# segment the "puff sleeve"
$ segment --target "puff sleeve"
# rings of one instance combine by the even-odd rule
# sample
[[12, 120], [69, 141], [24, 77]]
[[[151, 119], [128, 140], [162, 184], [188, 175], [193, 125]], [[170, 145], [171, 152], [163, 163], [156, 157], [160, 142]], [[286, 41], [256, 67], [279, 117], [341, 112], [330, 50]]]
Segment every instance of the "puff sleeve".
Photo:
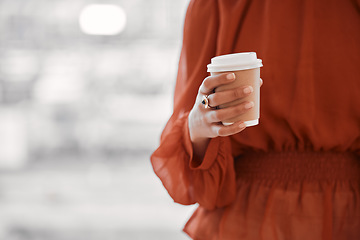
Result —
[[206, 66], [210, 59], [215, 55], [218, 24], [217, 2], [213, 0], [195, 0], [190, 2], [186, 15], [184, 27], [183, 44], [179, 62], [178, 73], [174, 97], [174, 111], [163, 131], [158, 149], [151, 155], [151, 161], [154, 171], [161, 181], [171, 197], [178, 203], [187, 205], [197, 203], [208, 210], [225, 206], [234, 200], [236, 192], [234, 162], [231, 150], [230, 139], [220, 137], [211, 139], [203, 159], [195, 159], [189, 134], [188, 123], [188, 115], [194, 103], [200, 84], [207, 75]]

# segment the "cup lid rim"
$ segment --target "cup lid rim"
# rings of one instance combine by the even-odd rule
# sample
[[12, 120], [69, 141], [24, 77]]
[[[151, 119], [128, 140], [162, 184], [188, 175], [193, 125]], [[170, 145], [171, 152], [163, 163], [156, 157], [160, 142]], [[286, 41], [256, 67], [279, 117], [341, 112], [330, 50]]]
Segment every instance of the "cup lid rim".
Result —
[[217, 64], [211, 63], [207, 65], [207, 71], [210, 72], [232, 71], [240, 70], [244, 70], [258, 68], [263, 66], [262, 61], [261, 59], [256, 59], [255, 61], [243, 63], [231, 64]]

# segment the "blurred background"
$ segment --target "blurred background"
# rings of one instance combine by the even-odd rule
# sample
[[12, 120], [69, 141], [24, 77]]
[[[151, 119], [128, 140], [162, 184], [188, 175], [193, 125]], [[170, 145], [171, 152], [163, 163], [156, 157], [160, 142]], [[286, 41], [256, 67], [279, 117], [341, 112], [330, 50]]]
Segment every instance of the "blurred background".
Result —
[[171, 113], [173, 90], [181, 44], [182, 28], [188, 0], [0, 0], [0, 240], [75, 240], [189, 239], [181, 230], [195, 206], [181, 206], [174, 203], [152, 171], [149, 157], [159, 143], [160, 134]]

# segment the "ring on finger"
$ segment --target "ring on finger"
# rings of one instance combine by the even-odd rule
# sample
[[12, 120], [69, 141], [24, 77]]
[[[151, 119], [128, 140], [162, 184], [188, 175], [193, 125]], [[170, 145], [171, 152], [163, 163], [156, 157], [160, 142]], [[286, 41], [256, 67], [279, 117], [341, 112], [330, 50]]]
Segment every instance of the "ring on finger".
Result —
[[203, 95], [203, 98], [201, 103], [204, 105], [205, 109], [211, 108], [210, 104], [209, 103], [208, 95]]

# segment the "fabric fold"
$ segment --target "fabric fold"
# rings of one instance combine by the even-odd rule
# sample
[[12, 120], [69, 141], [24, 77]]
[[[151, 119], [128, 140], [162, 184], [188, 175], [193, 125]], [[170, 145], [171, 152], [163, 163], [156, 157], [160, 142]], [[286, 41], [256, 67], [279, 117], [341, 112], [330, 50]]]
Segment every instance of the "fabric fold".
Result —
[[178, 203], [188, 205], [198, 203], [207, 209], [221, 208], [229, 204], [234, 200], [236, 188], [235, 177], [234, 162], [231, 153], [231, 145], [228, 138], [216, 138], [211, 140], [201, 164], [194, 168], [190, 168], [190, 163], [193, 159], [192, 149], [187, 127], [187, 120], [188, 114], [184, 114], [182, 118], [178, 119], [175, 123], [171, 131], [164, 136], [161, 146], [151, 155], [151, 161], [154, 171], [161, 180], [171, 197]]

